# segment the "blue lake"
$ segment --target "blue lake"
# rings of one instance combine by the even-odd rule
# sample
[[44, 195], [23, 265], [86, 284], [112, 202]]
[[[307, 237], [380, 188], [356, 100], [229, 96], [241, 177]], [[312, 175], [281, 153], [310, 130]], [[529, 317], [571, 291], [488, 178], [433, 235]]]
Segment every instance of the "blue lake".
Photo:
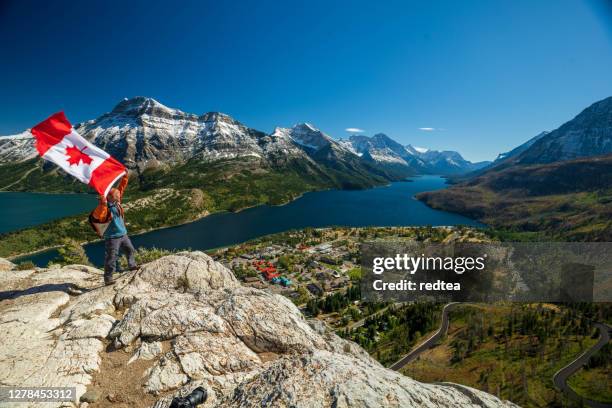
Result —
[[[282, 206], [258, 206], [235, 213], [217, 213], [191, 223], [132, 236], [132, 241], [136, 247], [210, 249], [239, 243], [261, 236], [293, 229], [308, 227], [351, 226], [425, 226], [460, 225], [483, 226], [483, 224], [460, 215], [432, 209], [413, 198], [419, 192], [440, 189], [446, 187], [444, 178], [436, 176], [423, 176], [415, 178], [409, 182], [396, 182], [387, 186], [364, 190], [333, 190], [307, 193], [300, 198]], [[102, 241], [84, 246], [91, 261], [98, 265], [103, 264], [104, 248]], [[26, 257], [38, 265], [44, 265], [56, 256], [55, 250]]]
[[88, 194], [55, 194], [33, 193], [7, 192], [0, 192], [0, 233], [11, 231], [44, 223], [56, 219], [76, 214], [88, 212], [96, 206], [97, 202], [97, 196]]

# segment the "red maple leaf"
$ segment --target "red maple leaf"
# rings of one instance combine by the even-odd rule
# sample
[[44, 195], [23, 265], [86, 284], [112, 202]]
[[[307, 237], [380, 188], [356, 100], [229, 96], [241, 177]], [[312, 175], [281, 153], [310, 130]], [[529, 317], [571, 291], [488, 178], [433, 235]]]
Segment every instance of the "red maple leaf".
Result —
[[88, 155], [83, 152], [87, 147], [84, 147], [83, 150], [79, 150], [76, 146], [71, 146], [66, 148], [66, 154], [68, 157], [68, 161], [69, 165], [77, 165], [81, 162], [88, 165], [92, 163], [92, 158]]

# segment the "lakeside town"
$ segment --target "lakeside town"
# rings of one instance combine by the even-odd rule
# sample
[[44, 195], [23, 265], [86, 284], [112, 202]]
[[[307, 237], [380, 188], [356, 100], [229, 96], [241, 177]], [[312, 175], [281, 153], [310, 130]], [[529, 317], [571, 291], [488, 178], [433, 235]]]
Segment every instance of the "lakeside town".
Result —
[[379, 239], [399, 238], [435, 242], [466, 241], [480, 241], [484, 239], [483, 233], [473, 229], [461, 227], [432, 227], [428, 228], [398, 227], [355, 228], [333, 227], [334, 228], [296, 230], [264, 237], [239, 245], [218, 250], [212, 256], [233, 271], [237, 278], [241, 279], [245, 285], [266, 290], [287, 297], [307, 315], [321, 320], [334, 330], [352, 328], [365, 318], [389, 306], [385, 304], [373, 304], [361, 301], [360, 290], [361, 269], [359, 255], [359, 246], [361, 242]]

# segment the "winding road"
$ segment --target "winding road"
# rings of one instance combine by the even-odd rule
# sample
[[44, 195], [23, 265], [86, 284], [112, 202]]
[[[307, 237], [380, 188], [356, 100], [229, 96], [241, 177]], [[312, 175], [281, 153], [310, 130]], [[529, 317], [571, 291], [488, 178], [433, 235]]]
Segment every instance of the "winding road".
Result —
[[421, 353], [435, 345], [439, 339], [445, 335], [449, 327], [449, 322], [448, 313], [453, 306], [459, 304], [459, 302], [453, 302], [445, 305], [442, 310], [441, 323], [440, 327], [436, 332], [405, 356], [390, 366], [390, 369], [397, 371], [418, 357]]
[[588, 362], [589, 358], [608, 343], [610, 340], [610, 332], [612, 331], [612, 327], [601, 323], [594, 323], [594, 326], [598, 328], [600, 334], [598, 342], [589, 349], [584, 352], [569, 364], [562, 368], [553, 375], [553, 382], [556, 388], [562, 391], [572, 399], [580, 401], [589, 406], [595, 408], [612, 408], [612, 404], [592, 400], [584, 398], [578, 395], [567, 383], [568, 378]]

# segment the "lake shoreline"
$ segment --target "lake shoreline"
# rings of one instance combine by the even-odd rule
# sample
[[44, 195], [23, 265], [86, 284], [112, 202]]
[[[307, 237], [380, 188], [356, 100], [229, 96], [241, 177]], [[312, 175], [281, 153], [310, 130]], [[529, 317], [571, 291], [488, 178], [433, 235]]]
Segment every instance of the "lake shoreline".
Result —
[[[208, 250], [214, 248], [231, 246], [267, 235], [294, 229], [311, 228], [322, 228], [334, 226], [358, 227], [413, 226], [453, 226], [462, 225], [480, 228], [486, 226], [476, 220], [451, 213], [430, 208], [413, 197], [418, 193], [447, 187], [444, 179], [438, 176], [421, 176], [406, 182], [392, 182], [357, 190], [342, 190], [332, 189], [307, 191], [276, 204], [257, 204], [244, 207], [236, 211], [217, 211], [203, 214], [181, 223], [150, 228], [129, 234], [134, 246], [147, 248]], [[42, 249], [9, 257], [24, 262], [33, 253], [40, 256], [32, 257], [36, 264], [43, 265], [57, 255], [53, 247]], [[99, 264], [104, 255], [103, 240], [95, 239], [81, 242], [92, 262]], [[40, 255], [46, 251], [50, 251], [48, 255]]]
[[[275, 204], [261, 203], [243, 207], [235, 211], [222, 210], [213, 212], [205, 211], [205, 214], [189, 220], [180, 223], [169, 225], [164, 225], [139, 231], [127, 234], [131, 237], [135, 237], [152, 232], [167, 229], [178, 227], [193, 223], [201, 220], [209, 216], [219, 214], [236, 214], [249, 209], [262, 206], [279, 207], [287, 205], [296, 200], [301, 198], [306, 194], [313, 192], [335, 190], [331, 189], [314, 190], [306, 191], [280, 204]], [[54, 245], [6, 257], [7, 260], [12, 261], [31, 256], [58, 249], [62, 245]], [[91, 193], [60, 193], [38, 192], [22, 192], [32, 194], [45, 194], [52, 195], [61, 194], [88, 195]], [[81, 242], [78, 244], [84, 247], [93, 244], [103, 242], [103, 238]], [[12, 191], [2, 191], [1, 193], [23, 193]], [[382, 185], [369, 188], [383, 187]], [[86, 217], [88, 213], [81, 214]], [[18, 230], [4, 232], [10, 233]], [[36, 228], [37, 226], [27, 227], [30, 228]], [[126, 224], [129, 229], [129, 221]], [[78, 216], [78, 213], [73, 216]]]
[[[223, 210], [210, 212], [205, 210], [206, 214], [197, 217], [180, 223], [169, 225], [164, 225], [143, 230], [132, 233], [128, 233], [129, 237], [134, 237], [156, 231], [178, 227], [193, 223], [212, 215], [223, 214], [236, 214], [249, 209], [263, 206], [280, 207], [287, 205], [294, 201], [299, 199], [310, 193], [335, 190], [340, 191], [358, 191], [391, 186], [391, 182], [388, 183], [381, 184], [362, 189], [338, 189], [330, 188], [305, 191], [279, 204], [261, 203], [255, 204], [240, 208], [235, 211]], [[54, 245], [31, 251], [8, 256], [5, 258], [9, 260], [14, 260], [58, 249], [62, 245]], [[21, 193], [36, 194], [57, 195], [61, 194], [80, 195], [96, 195], [89, 193], [65, 193], [37, 192], [1, 191], [5, 193]], [[104, 239], [93, 239], [95, 240], [83, 241], [79, 243], [82, 247], [104, 241]], [[415, 178], [422, 176], [413, 176], [395, 182], [413, 182]], [[37, 226], [44, 225], [43, 223], [27, 228], [36, 228]], [[4, 232], [8, 234], [18, 230]], [[129, 229], [129, 220], [126, 224]], [[81, 214], [86, 217], [87, 213]], [[78, 213], [73, 216], [78, 216]]]

